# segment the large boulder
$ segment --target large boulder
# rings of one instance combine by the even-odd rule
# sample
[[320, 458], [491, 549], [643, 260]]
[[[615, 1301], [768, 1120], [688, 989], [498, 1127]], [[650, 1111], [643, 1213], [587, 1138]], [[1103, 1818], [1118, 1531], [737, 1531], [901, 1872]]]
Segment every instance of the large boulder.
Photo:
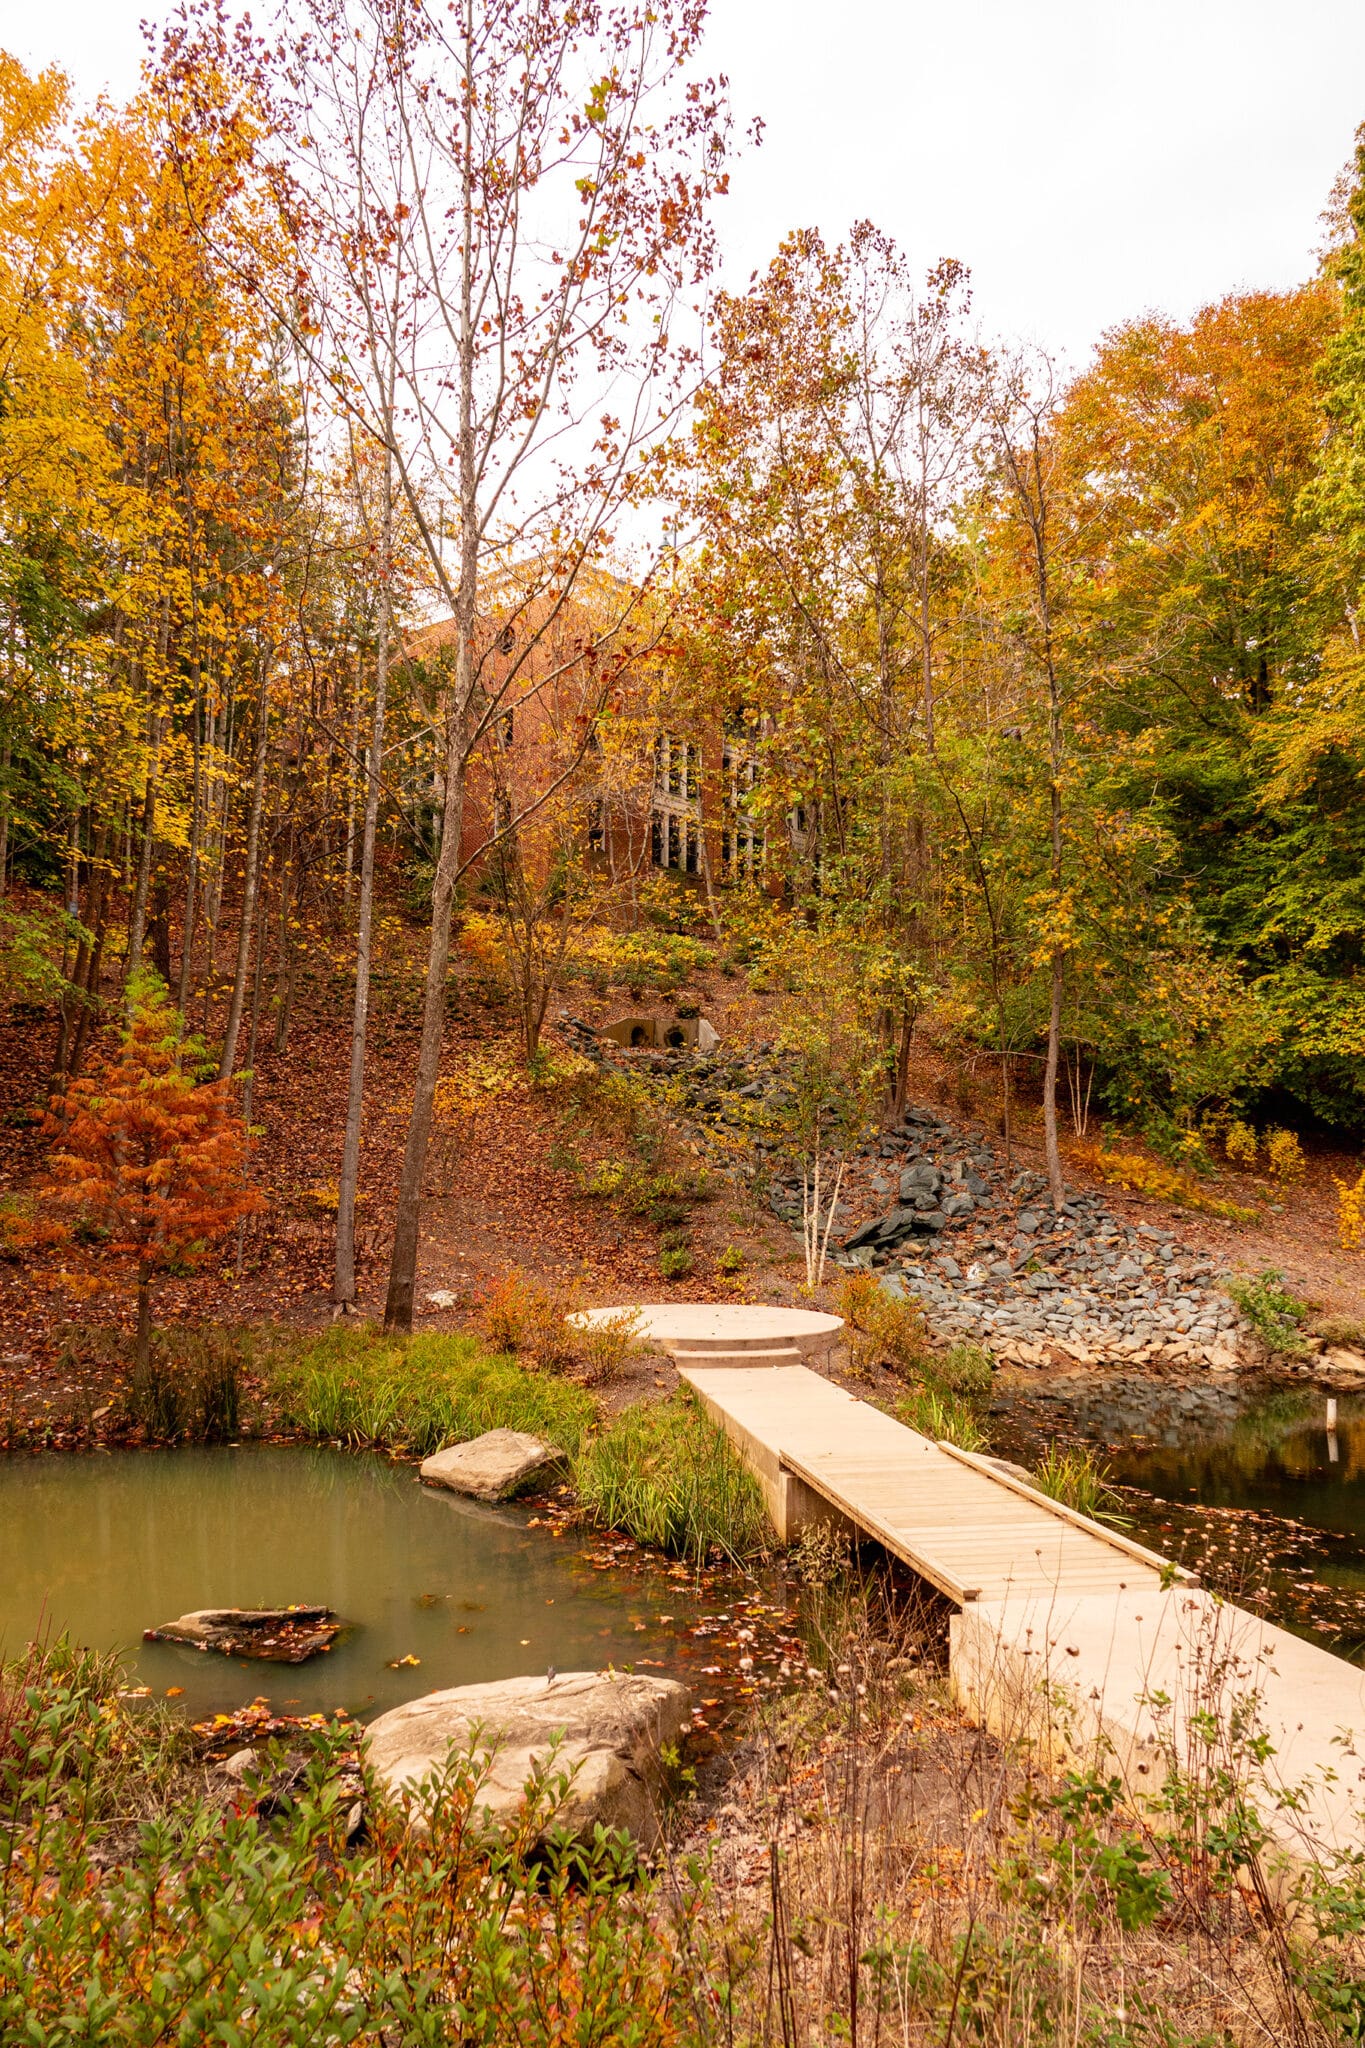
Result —
[[552, 1774], [573, 1773], [564, 1798], [544, 1824], [582, 1838], [598, 1823], [649, 1843], [659, 1834], [655, 1795], [663, 1770], [662, 1749], [677, 1742], [688, 1721], [688, 1688], [673, 1680], [620, 1673], [573, 1672], [551, 1676], [522, 1677], [441, 1691], [413, 1700], [376, 1718], [364, 1737], [369, 1764], [390, 1797], [409, 1792], [445, 1764], [450, 1749], [492, 1751], [492, 1761], [478, 1801], [493, 1826], [513, 1822], [534, 1765], [555, 1750]]
[[563, 1452], [533, 1435], [501, 1427], [467, 1441], [446, 1448], [423, 1461], [419, 1470], [423, 1481], [486, 1501], [501, 1501], [516, 1495], [563, 1463]]

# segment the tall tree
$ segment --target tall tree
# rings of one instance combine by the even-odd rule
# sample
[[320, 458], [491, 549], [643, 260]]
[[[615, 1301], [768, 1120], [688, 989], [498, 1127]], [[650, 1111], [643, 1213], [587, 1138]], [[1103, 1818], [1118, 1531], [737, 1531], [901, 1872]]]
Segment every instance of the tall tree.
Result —
[[[304, 343], [316, 334], [338, 402], [392, 459], [397, 486], [424, 545], [432, 587], [452, 610], [455, 637], [440, 703], [443, 790], [420, 1045], [398, 1201], [386, 1312], [389, 1326], [411, 1326], [420, 1204], [443, 1036], [452, 913], [462, 858], [466, 762], [508, 697], [522, 695], [529, 657], [590, 569], [609, 560], [617, 522], [646, 486], [690, 364], [683, 299], [712, 263], [708, 207], [725, 180], [726, 122], [719, 87], [695, 73], [702, 0], [564, 10], [551, 0], [299, 0], [282, 69], [253, 81], [285, 146], [303, 299], [276, 307]], [[204, 43], [177, 42], [180, 73], [233, 62], [227, 39], [212, 25]], [[413, 257], [395, 319], [382, 285], [389, 253], [400, 239]], [[638, 578], [597, 644], [612, 646], [637, 602]], [[512, 563], [519, 575], [500, 596], [499, 574]], [[496, 617], [496, 634], [481, 631], [481, 612]]]

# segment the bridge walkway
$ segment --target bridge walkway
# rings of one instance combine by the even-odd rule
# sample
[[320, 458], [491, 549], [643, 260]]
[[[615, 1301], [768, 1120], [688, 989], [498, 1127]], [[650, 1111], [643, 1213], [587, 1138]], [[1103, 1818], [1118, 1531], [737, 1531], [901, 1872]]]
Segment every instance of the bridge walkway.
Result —
[[804, 1523], [836, 1518], [877, 1541], [959, 1605], [1063, 1590], [1072, 1596], [1154, 1590], [1188, 1575], [1124, 1535], [1074, 1513], [991, 1460], [931, 1441], [801, 1365], [747, 1366], [679, 1362], [680, 1373], [740, 1450], [759, 1480], [780, 1540], [791, 1541]]

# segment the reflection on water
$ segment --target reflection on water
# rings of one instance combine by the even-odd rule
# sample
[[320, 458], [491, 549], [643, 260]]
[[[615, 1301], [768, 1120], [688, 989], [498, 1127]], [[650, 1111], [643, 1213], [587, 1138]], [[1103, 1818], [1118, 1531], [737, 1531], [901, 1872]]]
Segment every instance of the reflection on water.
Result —
[[[0, 1460], [0, 1650], [10, 1655], [44, 1624], [93, 1647], [129, 1649], [136, 1682], [182, 1689], [194, 1714], [237, 1707], [260, 1692], [287, 1712], [342, 1707], [366, 1715], [429, 1690], [526, 1673], [673, 1657], [661, 1611], [681, 1622], [690, 1612], [688, 1589], [626, 1572], [594, 1572], [561, 1540], [527, 1526], [528, 1510], [490, 1508], [420, 1486], [411, 1468], [328, 1449], [242, 1447]], [[295, 1602], [328, 1604], [356, 1627], [331, 1652], [297, 1668], [238, 1662], [176, 1646], [141, 1643], [141, 1631], [196, 1607], [282, 1605]], [[421, 1664], [390, 1670], [388, 1662], [411, 1655]]]
[[1327, 1398], [1319, 1391], [1295, 1391], [1275, 1396], [1243, 1415], [1228, 1433], [1202, 1438], [1194, 1434], [1178, 1446], [1117, 1444], [1110, 1459], [1116, 1477], [1176, 1501], [1196, 1500], [1205, 1505], [1256, 1508], [1365, 1540], [1365, 1404], [1358, 1398], [1342, 1398], [1337, 1403], [1335, 1429], [1327, 1429]]
[[1205, 1435], [1191, 1429], [1179, 1444], [1119, 1441], [1110, 1448], [1113, 1477], [1155, 1499], [1131, 1496], [1138, 1533], [1166, 1552], [1196, 1566], [1207, 1582], [1241, 1599], [1263, 1596], [1272, 1619], [1365, 1663], [1365, 1401], [1357, 1397], [1332, 1399], [1317, 1388], [1274, 1393], [1242, 1413], [1230, 1429]]

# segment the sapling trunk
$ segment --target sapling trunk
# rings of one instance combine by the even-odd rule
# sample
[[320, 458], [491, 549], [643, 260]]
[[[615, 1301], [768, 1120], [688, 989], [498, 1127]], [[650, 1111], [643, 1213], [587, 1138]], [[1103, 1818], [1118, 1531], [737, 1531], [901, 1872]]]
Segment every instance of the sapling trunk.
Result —
[[[365, 786], [356, 967], [347, 1108], [339, 1188], [333, 1300], [344, 1311], [353, 1306], [356, 1297], [355, 1206], [358, 1178], [371, 965], [375, 852], [386, 713], [390, 598], [388, 582], [392, 516], [392, 462], [386, 453], [384, 469], [381, 586], [376, 655], [375, 692]], [[348, 892], [350, 884], [352, 818], [348, 823]], [[359, 663], [357, 659], [356, 683], [358, 724]]]
[[1044, 1123], [1046, 1159], [1051, 1196], [1055, 1210], [1061, 1211], [1067, 1198], [1060, 1156], [1056, 1097], [1058, 1076], [1064, 970], [1064, 954], [1054, 950], [1051, 963], [1051, 997], [1044, 1088]]
[[159, 721], [154, 715], [150, 721], [148, 766], [144, 797], [141, 842], [131, 912], [126, 972], [131, 976], [140, 967], [145, 940], [153, 845], [154, 841], [158, 775]]
[[805, 1254], [807, 1292], [814, 1293], [822, 1283], [824, 1266], [827, 1260], [829, 1240], [840, 1194], [845, 1162], [841, 1158], [836, 1173], [834, 1186], [827, 1211], [823, 1211], [821, 1186], [822, 1176], [822, 1155], [817, 1151], [812, 1171], [803, 1172], [803, 1235]]
[[247, 841], [246, 866], [233, 986], [218, 1073], [219, 1080], [229, 1077], [235, 1064], [237, 1043], [245, 1001], [252, 932], [255, 924], [260, 862], [260, 832], [266, 769], [269, 715], [268, 664], [263, 657]]
[[143, 1376], [149, 1372], [152, 1325], [151, 1310], [151, 1273], [145, 1266], [139, 1269], [137, 1301], [137, 1317], [134, 1352], [135, 1369]]

